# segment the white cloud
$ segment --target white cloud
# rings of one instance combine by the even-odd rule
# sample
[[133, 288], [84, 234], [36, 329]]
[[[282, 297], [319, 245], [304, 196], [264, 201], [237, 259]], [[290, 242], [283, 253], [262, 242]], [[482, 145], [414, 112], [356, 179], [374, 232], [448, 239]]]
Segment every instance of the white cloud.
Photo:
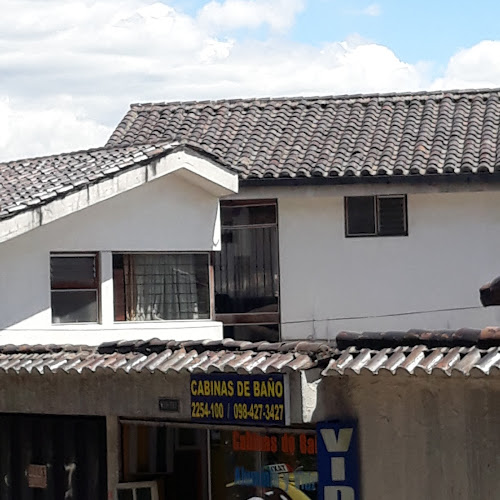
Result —
[[380, 4], [376, 3], [374, 3], [360, 9], [346, 10], [346, 13], [352, 15], [358, 16], [362, 16], [377, 17], [381, 15], [382, 11]]
[[226, 0], [223, 2], [212, 0], [201, 9], [199, 13], [198, 18], [201, 24], [209, 29], [226, 30], [234, 30], [240, 28], [258, 28], [263, 25], [268, 25], [272, 30], [279, 31], [284, 31], [291, 27], [297, 14], [305, 8], [305, 0]]
[[372, 4], [365, 7], [367, 8], [362, 9], [361, 14], [369, 16], [374, 17], [380, 16], [381, 12], [381, 8], [379, 4]]
[[[131, 102], [267, 96], [305, 95], [416, 90], [432, 87], [500, 85], [500, 42], [485, 42], [454, 55], [440, 80], [431, 83], [425, 64], [412, 65], [400, 60], [389, 48], [355, 37], [317, 47], [292, 42], [276, 33], [288, 27], [302, 7], [302, 1], [287, 0], [285, 4], [293, 6], [280, 21], [276, 13], [285, 6], [284, 0], [269, 0], [209, 2], [197, 16], [189, 16], [164, 3], [146, 0], [3, 0], [5, 4], [0, 24], [0, 159], [9, 159], [102, 145]], [[269, 26], [274, 32], [272, 39], [261, 41], [249, 38], [244, 41], [227, 38], [228, 29], [237, 25], [241, 27]], [[220, 21], [211, 18], [210, 9], [219, 9]], [[241, 6], [247, 17], [232, 9]]]
[[472, 47], [461, 50], [451, 58], [448, 64], [443, 76], [439, 78], [433, 83], [432, 87], [437, 89], [442, 88], [477, 88], [500, 87], [500, 41], [493, 41], [485, 40]]
[[60, 102], [58, 106], [25, 107], [19, 103], [13, 103], [6, 97], [0, 98], [0, 150], [3, 158], [11, 158], [37, 156], [52, 153], [81, 149], [104, 143], [111, 133], [111, 129], [88, 118], [82, 111], [72, 106], [70, 100], [66, 102]]

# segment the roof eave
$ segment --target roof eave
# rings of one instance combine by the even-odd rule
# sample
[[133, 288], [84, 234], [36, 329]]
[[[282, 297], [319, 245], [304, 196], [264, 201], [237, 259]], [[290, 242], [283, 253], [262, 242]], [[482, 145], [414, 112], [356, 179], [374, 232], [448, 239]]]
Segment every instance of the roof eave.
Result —
[[61, 218], [89, 207], [152, 181], [173, 173], [180, 175], [191, 182], [219, 197], [238, 192], [238, 178], [236, 173], [231, 172], [222, 165], [216, 163], [211, 157], [184, 145], [165, 151], [165, 153], [104, 178], [94, 183], [86, 184], [75, 190], [51, 200], [43, 204], [30, 207], [0, 222], [0, 243], [4, 242]]

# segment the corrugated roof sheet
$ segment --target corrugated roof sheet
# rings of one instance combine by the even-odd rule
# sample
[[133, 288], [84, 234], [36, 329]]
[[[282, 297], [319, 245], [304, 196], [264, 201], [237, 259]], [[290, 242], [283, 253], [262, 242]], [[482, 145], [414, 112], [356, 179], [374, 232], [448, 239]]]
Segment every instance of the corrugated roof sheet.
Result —
[[[125, 372], [185, 372], [189, 373], [206, 372], [266, 373], [273, 372], [289, 372], [319, 368], [323, 376], [399, 374], [412, 375], [439, 374], [443, 375], [478, 376], [500, 374], [500, 328], [490, 328], [482, 330], [459, 330], [451, 332], [427, 332], [423, 330], [404, 332], [368, 333], [361, 334], [341, 333], [338, 343], [303, 341], [273, 343], [263, 342], [251, 343], [231, 340], [195, 342], [164, 341], [155, 339], [148, 341], [126, 341], [106, 343], [97, 347], [60, 345], [20, 346], [7, 345], [0, 347], [0, 373], [37, 373], [60, 372], [66, 373]], [[400, 345], [394, 346], [395, 339], [400, 339]]]
[[217, 158], [224, 160], [238, 170], [242, 179], [285, 178], [329, 178], [393, 176], [408, 178], [439, 174], [471, 174], [500, 172], [500, 89], [370, 95], [267, 99], [240, 99], [220, 101], [133, 104], [106, 144], [113, 147], [164, 141], [194, 142]]

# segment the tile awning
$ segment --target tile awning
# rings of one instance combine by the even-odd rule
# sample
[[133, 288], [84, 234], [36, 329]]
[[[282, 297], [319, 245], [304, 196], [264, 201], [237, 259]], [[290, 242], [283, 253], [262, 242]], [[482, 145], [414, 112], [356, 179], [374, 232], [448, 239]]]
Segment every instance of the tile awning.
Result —
[[65, 373], [72, 374], [107, 372], [137, 373], [144, 372], [178, 373], [221, 372], [251, 374], [294, 372], [318, 368], [323, 376], [348, 376], [394, 374], [416, 375], [477, 376], [500, 374], [500, 328], [491, 328], [482, 330], [463, 330], [436, 332], [417, 330], [406, 332], [365, 333], [361, 334], [340, 333], [336, 342], [302, 341], [272, 343], [264, 342], [244, 342], [227, 339], [219, 341], [198, 341], [182, 342], [153, 339], [148, 341], [125, 341], [105, 343], [97, 347], [61, 345], [8, 345], [0, 346], [0, 373], [39, 373]]

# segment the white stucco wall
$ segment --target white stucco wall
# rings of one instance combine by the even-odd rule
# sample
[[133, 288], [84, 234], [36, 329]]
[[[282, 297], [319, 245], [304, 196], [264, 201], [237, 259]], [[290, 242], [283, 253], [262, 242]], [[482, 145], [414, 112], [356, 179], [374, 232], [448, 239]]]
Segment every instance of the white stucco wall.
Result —
[[[332, 338], [340, 331], [406, 330], [413, 328], [441, 329], [467, 327], [481, 327], [500, 323], [500, 308], [482, 308], [479, 301], [478, 288], [500, 274], [500, 191], [451, 193], [437, 192], [416, 192], [408, 194], [408, 213], [409, 235], [404, 237], [345, 238], [344, 219], [344, 195], [384, 193], [407, 193], [409, 187], [329, 187], [320, 188], [242, 189], [238, 198], [278, 198], [281, 292], [282, 339], [308, 338]], [[436, 310], [465, 308], [438, 312]]]
[[[209, 251], [220, 249], [219, 199], [216, 195], [186, 180], [179, 173], [173, 173], [33, 230], [21, 236], [0, 244], [0, 343], [98, 343], [104, 340], [159, 337], [169, 339], [222, 338], [222, 325], [214, 321], [142, 323], [126, 323], [84, 326], [51, 325], [49, 257], [51, 251]], [[110, 281], [102, 287], [112, 293]], [[106, 316], [112, 319], [112, 312]]]

